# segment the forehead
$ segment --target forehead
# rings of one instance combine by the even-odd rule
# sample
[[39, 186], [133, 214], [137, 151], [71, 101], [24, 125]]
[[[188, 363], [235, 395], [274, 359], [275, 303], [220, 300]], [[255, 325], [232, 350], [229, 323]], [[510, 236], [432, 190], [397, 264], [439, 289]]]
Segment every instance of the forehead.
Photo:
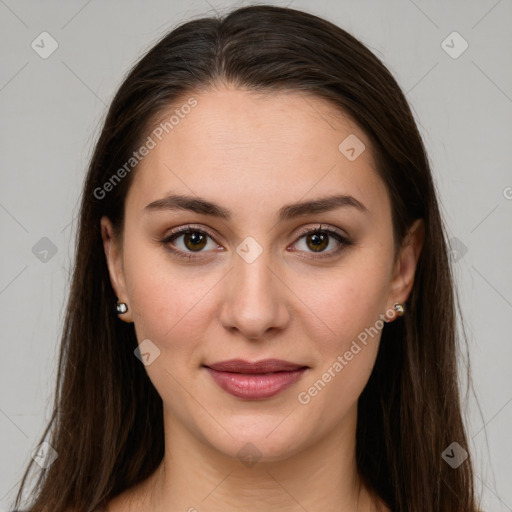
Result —
[[[172, 191], [207, 197], [221, 204], [229, 201], [236, 208], [236, 199], [247, 212], [250, 206], [277, 206], [307, 196], [312, 198], [336, 192], [351, 194], [363, 202], [387, 201], [387, 194], [376, 170], [370, 140], [361, 128], [347, 115], [326, 100], [299, 91], [287, 92], [259, 92], [237, 89], [220, 88], [184, 96], [152, 126], [150, 134], [156, 144], [138, 165], [127, 200], [138, 209]], [[191, 97], [196, 102], [193, 108], [180, 109]]]

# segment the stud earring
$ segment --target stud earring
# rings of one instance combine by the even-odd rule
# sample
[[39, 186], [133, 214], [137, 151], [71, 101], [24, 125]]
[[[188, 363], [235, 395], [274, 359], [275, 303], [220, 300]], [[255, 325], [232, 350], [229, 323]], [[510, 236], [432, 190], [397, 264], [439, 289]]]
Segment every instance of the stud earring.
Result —
[[405, 311], [405, 305], [400, 303], [395, 303], [393, 306], [397, 314], [397, 316], [403, 316]]
[[127, 304], [123, 302], [117, 302], [116, 307], [117, 314], [123, 314], [127, 312], [128, 310]]

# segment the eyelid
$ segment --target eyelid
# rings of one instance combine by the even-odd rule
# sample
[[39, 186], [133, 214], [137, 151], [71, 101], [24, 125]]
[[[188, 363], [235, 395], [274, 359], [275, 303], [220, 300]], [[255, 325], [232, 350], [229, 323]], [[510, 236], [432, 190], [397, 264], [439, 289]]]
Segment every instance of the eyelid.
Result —
[[215, 240], [217, 235], [207, 228], [203, 226], [196, 225], [190, 224], [185, 225], [175, 228], [173, 228], [165, 238], [168, 239], [175, 236], [189, 232], [197, 231], [198, 232], [203, 232], [207, 234], [211, 238]]
[[299, 238], [306, 234], [317, 231], [324, 232], [332, 233], [336, 234], [342, 238], [348, 240], [348, 234], [339, 229], [329, 225], [319, 223], [313, 227], [309, 226], [302, 229], [295, 235], [298, 239]]

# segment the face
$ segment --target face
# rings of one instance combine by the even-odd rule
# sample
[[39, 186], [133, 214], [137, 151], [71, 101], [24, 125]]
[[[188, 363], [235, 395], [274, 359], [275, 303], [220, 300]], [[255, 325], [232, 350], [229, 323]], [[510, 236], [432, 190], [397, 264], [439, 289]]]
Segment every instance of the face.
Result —
[[[405, 302], [410, 291], [421, 242], [415, 226], [401, 252], [395, 255], [389, 195], [376, 170], [369, 139], [355, 123], [322, 99], [296, 92], [264, 94], [224, 88], [193, 95], [198, 104], [161, 138], [140, 163], [126, 199], [123, 241], [115, 239], [108, 219], [102, 219], [102, 230], [112, 284], [120, 301], [127, 302], [129, 310], [121, 319], [133, 323], [142, 352], [147, 353], [146, 371], [163, 401], [166, 426], [174, 432], [186, 432], [204, 445], [232, 457], [251, 442], [265, 460], [279, 460], [304, 450], [329, 434], [342, 432], [355, 421], [357, 401], [370, 375], [377, 353], [383, 320], [393, 320], [389, 312], [395, 302]], [[275, 367], [257, 370], [266, 376], [216, 371], [206, 368], [233, 358], [253, 362], [274, 358], [296, 364], [296, 371]]]

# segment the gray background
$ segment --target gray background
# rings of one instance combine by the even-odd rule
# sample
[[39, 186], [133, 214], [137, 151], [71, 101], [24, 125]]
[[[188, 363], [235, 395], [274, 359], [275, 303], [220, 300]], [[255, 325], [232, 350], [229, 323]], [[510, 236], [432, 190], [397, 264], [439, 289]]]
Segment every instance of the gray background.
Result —
[[[0, 0], [0, 31], [2, 67], [0, 72], [1, 150], [0, 226], [1, 234], [0, 301], [2, 357], [0, 365], [0, 510], [8, 510], [23, 471], [51, 413], [59, 340], [69, 282], [78, 199], [84, 174], [105, 109], [133, 62], [165, 32], [183, 21], [248, 4], [217, 0], [136, 2], [132, 1], [57, 1], [39, 2]], [[471, 395], [467, 407], [470, 446], [475, 458], [478, 490], [487, 511], [512, 511], [512, 439], [511, 324], [512, 310], [512, 148], [512, 34], [512, 4], [510, 0], [454, 1], [328, 1], [296, 0], [290, 3], [268, 2], [303, 9], [326, 18], [355, 35], [382, 59], [397, 79], [412, 106], [429, 154], [456, 260], [455, 269], [469, 342], [474, 384], [482, 412]], [[44, 60], [30, 45], [45, 30], [59, 43], [56, 51]], [[470, 46], [455, 59], [464, 42], [452, 36], [442, 43], [455, 30]]]

